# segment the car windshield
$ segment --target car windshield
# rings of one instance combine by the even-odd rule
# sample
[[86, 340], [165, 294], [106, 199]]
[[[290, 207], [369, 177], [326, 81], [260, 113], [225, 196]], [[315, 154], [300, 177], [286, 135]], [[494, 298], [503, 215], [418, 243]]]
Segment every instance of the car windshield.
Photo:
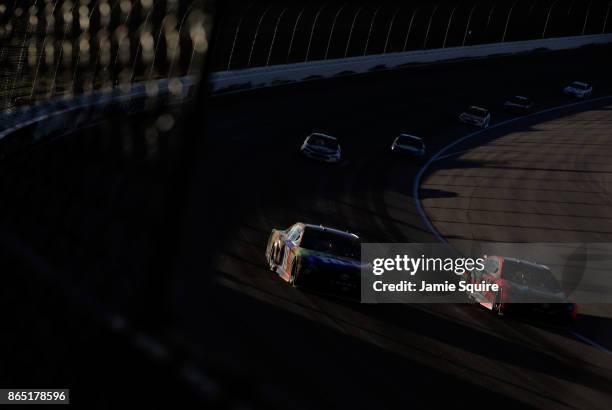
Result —
[[319, 135], [311, 135], [308, 139], [308, 144], [310, 145], [322, 147], [330, 149], [337, 149], [338, 145], [338, 141], [337, 140]]
[[467, 113], [470, 115], [471, 115], [479, 117], [484, 117], [487, 115], [487, 111], [484, 109], [476, 107], [470, 107], [467, 109]]
[[521, 285], [527, 286], [533, 289], [553, 294], [561, 292], [561, 289], [559, 284], [552, 274], [549, 269], [541, 266], [536, 266], [525, 262], [505, 261], [503, 268], [503, 278], [511, 282]]
[[360, 259], [360, 242], [357, 237], [347, 234], [334, 232], [329, 230], [306, 228], [302, 238], [300, 246], [306, 249], [330, 254], [336, 256], [354, 259]]
[[397, 140], [397, 143], [401, 145], [413, 147], [418, 148], [422, 148], [424, 144], [423, 145], [423, 141], [417, 138], [410, 136], [404, 135], [400, 135]]

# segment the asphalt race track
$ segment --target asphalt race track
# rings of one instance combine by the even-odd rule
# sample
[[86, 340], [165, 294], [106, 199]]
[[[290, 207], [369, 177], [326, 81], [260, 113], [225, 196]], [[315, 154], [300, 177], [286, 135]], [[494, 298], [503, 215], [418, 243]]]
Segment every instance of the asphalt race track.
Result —
[[[270, 230], [303, 221], [350, 230], [370, 242], [438, 242], [440, 233], [453, 242], [469, 239], [607, 240], [609, 233], [609, 132], [612, 85], [611, 46], [555, 53], [540, 53], [375, 72], [212, 97], [193, 119], [196, 136], [185, 126], [178, 138], [146, 132], [173, 113], [153, 110], [143, 118], [138, 113], [127, 119], [125, 108], [111, 106], [83, 128], [70, 127], [30, 146], [35, 131], [25, 128], [11, 136], [15, 155], [1, 157], [2, 216], [0, 258], [23, 273], [4, 275], [5, 312], [21, 311], [6, 318], [3, 347], [19, 353], [2, 358], [3, 376], [21, 388], [34, 378], [72, 387], [76, 404], [99, 396], [103, 403], [161, 403], [202, 409], [195, 401], [226, 403], [222, 408], [309, 409], [343, 408], [360, 409], [489, 405], [498, 408], [609, 408], [612, 400], [611, 306], [583, 306], [575, 329], [562, 329], [525, 318], [497, 317], [473, 305], [361, 305], [340, 297], [295, 290], [269, 271], [263, 253]], [[431, 155], [475, 130], [457, 122], [457, 115], [469, 104], [482, 104], [492, 109], [494, 128], [449, 150], [430, 166], [389, 155], [390, 142], [401, 131], [425, 137]], [[542, 110], [576, 103], [560, 92], [573, 79], [594, 83], [594, 97], [584, 103], [521, 119], [503, 113], [500, 106], [509, 95], [528, 94]], [[305, 136], [316, 129], [339, 136], [345, 161], [333, 166], [309, 162], [296, 153]], [[190, 179], [170, 179], [176, 157], [184, 160]], [[200, 142], [186, 159], [179, 154], [193, 140]], [[187, 198], [182, 197], [184, 183], [192, 185]], [[35, 363], [41, 374], [32, 374], [30, 364]], [[477, 206], [470, 198], [487, 199]]]
[[[468, 172], [513, 176], [517, 169], [507, 170], [508, 155], [521, 155], [510, 166], [523, 167], [530, 178], [562, 180], [571, 169], [596, 171], [547, 186], [547, 203], [513, 225], [506, 207], [493, 219], [472, 207], [469, 222], [495, 222], [499, 240], [511, 239], [512, 227], [598, 227], [597, 231], [609, 231], [604, 224], [549, 217], [569, 210], [560, 207], [566, 195], [579, 197], [584, 189], [583, 201], [601, 207], [598, 212], [577, 206], [572, 212], [605, 221], [606, 188], [606, 130], [611, 102], [600, 98], [612, 93], [610, 46], [559, 53], [544, 53], [409, 68], [396, 72], [378, 72], [213, 97], [195, 123], [208, 125], [196, 130], [204, 149], [196, 148], [191, 190], [181, 232], [163, 243], [178, 250], [173, 274], [139, 275], [139, 269], [82, 270], [76, 246], [70, 248], [74, 270], [59, 264], [49, 286], [57, 287], [57, 277], [78, 300], [86, 299], [104, 305], [113, 286], [95, 286], [100, 281], [125, 285], [121, 313], [133, 321], [136, 345], [162, 359], [162, 365], [143, 366], [129, 348], [121, 355], [101, 355], [97, 364], [77, 359], [76, 376], [88, 370], [128, 388], [141, 371], [148, 388], [173, 382], [199, 394], [229, 399], [233, 409], [245, 402], [256, 408], [348, 408], [357, 409], [487, 405], [505, 408], [609, 408], [612, 367], [609, 306], [582, 307], [576, 328], [568, 330], [516, 317], [499, 318], [473, 305], [362, 305], [335, 296], [303, 292], [290, 287], [269, 270], [263, 255], [270, 230], [300, 221], [319, 223], [356, 232], [367, 242], [422, 242], [439, 240], [416, 205], [422, 202], [436, 229], [453, 241], [492, 231], [483, 224], [466, 224], [463, 196], [470, 192], [461, 186], [480, 182], [460, 178]], [[57, 138], [56, 143], [42, 146], [25, 162], [15, 161], [4, 164], [5, 181], [28, 188], [4, 200], [10, 210], [25, 210], [20, 220], [52, 227], [62, 204], [46, 196], [51, 186], [70, 191], [81, 184], [97, 191], [107, 186], [90, 182], [102, 176], [96, 164], [112, 164], [104, 175], [112, 191], [115, 172], [123, 170], [101, 143], [114, 140], [122, 116], [113, 116]], [[423, 135], [432, 154], [476, 130], [457, 122], [457, 114], [469, 104], [484, 104], [493, 111], [493, 124], [516, 119], [455, 147], [426, 170], [419, 186], [413, 185], [424, 164], [389, 156], [390, 143], [400, 131]], [[528, 94], [537, 102], [537, 110], [576, 103], [560, 93], [563, 86], [576, 78], [594, 83], [595, 96], [584, 104], [520, 120], [503, 113], [500, 106], [509, 95]], [[296, 153], [305, 135], [317, 129], [339, 136], [345, 161], [336, 166], [312, 163]], [[137, 203], [132, 196], [116, 196], [119, 203], [142, 211], [139, 218], [125, 218], [139, 234], [151, 239], [161, 197], [152, 195]], [[137, 240], [131, 236], [73, 235], [85, 244], [82, 255], [106, 245], [103, 238], [113, 238], [116, 249], [132, 249]], [[84, 313], [67, 325], [47, 330], [83, 328], [105, 349], [107, 340]], [[498, 178], [500, 197], [535, 195], [526, 181], [519, 186]], [[87, 221], [86, 213], [99, 196], [82, 194], [73, 210], [84, 217], [63, 219]], [[62, 173], [49, 182], [45, 164], [62, 159]], [[86, 352], [94, 346], [76, 339], [60, 350]], [[591, 143], [574, 150], [561, 144], [581, 138], [583, 128]], [[535, 142], [541, 152], [523, 153], [521, 133]], [[17, 281], [41, 279], [41, 272], [12, 277]], [[115, 377], [117, 361], [134, 367]], [[174, 401], [172, 389], [151, 399]], [[19, 301], [26, 306], [41, 300], [34, 291], [31, 298]], [[135, 117], [132, 128], [146, 129], [147, 122]], [[51, 291], [45, 309], [58, 311]], [[74, 233], [88, 232], [86, 223], [76, 223]], [[53, 251], [54, 242], [32, 234]], [[131, 251], [124, 254], [133, 265], [138, 253]], [[164, 179], [148, 178], [146, 182], [158, 187]], [[85, 376], [74, 391], [91, 383]], [[62, 360], [62, 354], [48, 363], [51, 368]], [[24, 184], [22, 175], [40, 183]], [[29, 211], [23, 202], [42, 212]], [[71, 317], [63, 312], [54, 318]]]
[[[388, 374], [405, 374], [403, 388], [417, 400], [423, 378], [435, 382], [451, 395], [463, 390], [466, 401], [475, 390], [512, 408], [512, 400], [540, 408], [606, 408], [610, 402], [612, 374], [612, 336], [602, 330], [610, 325], [609, 317], [580, 315], [577, 330], [570, 331], [514, 318], [500, 319], [472, 305], [398, 306], [361, 306], [334, 297], [301, 292], [288, 286], [268, 270], [263, 254], [269, 231], [275, 227], [284, 228], [297, 221], [325, 224], [359, 233], [365, 241], [391, 242], [436, 241], [413, 204], [412, 185], [421, 164], [390, 158], [387, 151], [394, 136], [402, 130], [426, 137], [430, 153], [475, 130], [456, 122], [456, 115], [468, 104], [484, 104], [492, 110], [494, 123], [511, 117], [500, 112], [502, 102], [509, 95], [526, 94], [536, 100], [539, 109], [573, 103], [560, 92], [565, 83], [581, 78], [596, 84], [595, 98], [611, 90], [609, 47], [550, 54], [497, 58], [493, 60], [411, 68], [401, 72], [383, 72], [214, 98], [210, 104], [208, 132], [215, 138], [209, 152], [217, 160], [210, 164], [221, 177], [212, 189], [223, 205], [205, 208], [218, 210], [220, 244], [215, 265], [220, 285], [293, 313], [299, 326], [309, 326], [308, 321], [318, 322], [342, 334], [341, 344], [355, 338], [398, 355]], [[469, 210], [468, 222], [462, 195], [481, 179], [461, 180], [465, 173], [481, 171], [477, 168], [452, 166], [455, 160], [483, 161], [485, 166], [507, 163], [503, 155], [522, 155], [515, 167], [524, 167], [531, 177], [563, 179], [569, 173], [581, 181], [574, 190], [589, 190], [591, 202], [601, 210], [591, 216], [605, 219], [599, 230], [607, 231], [604, 208], [610, 192], [602, 189], [607, 174], [578, 176], [582, 163], [590, 169], [611, 169], [605, 152], [611, 148], [604, 121], [609, 121], [609, 109], [593, 103], [584, 114], [578, 106], [541, 119], [544, 125], [531, 124], [530, 131], [554, 129], [534, 143], [535, 154], [530, 147], [513, 145], [525, 124], [491, 130], [493, 142], [443, 162], [426, 179], [419, 194], [441, 234], [514, 237], [512, 217], [501, 208], [498, 215], [485, 214], [489, 208]], [[311, 130], [324, 130], [340, 137], [345, 161], [337, 167], [312, 163], [297, 156], [297, 149], [304, 136]], [[569, 217], [538, 225], [538, 221], [550, 221], [566, 195], [578, 195], [561, 182], [544, 193], [553, 205], [521, 210], [530, 213], [515, 226], [570, 226]], [[529, 181], [516, 191], [512, 181], [502, 180], [496, 197], [534, 195]], [[197, 288], [187, 284], [180, 292], [187, 306], [197, 307]], [[184, 323], [194, 341], [205, 337], [185, 314]], [[322, 379], [347, 376], [351, 368], [330, 370]], [[315, 336], [305, 331], [298, 344], [316, 346]], [[190, 220], [194, 230], [202, 229], [203, 218], [194, 214]], [[495, 169], [509, 179], [521, 170]], [[472, 222], [496, 220], [495, 229]], [[362, 360], [375, 368], [376, 353]], [[588, 131], [584, 136], [577, 125], [569, 129], [568, 123], [579, 124]], [[576, 139], [589, 140], [576, 150]], [[196, 192], [196, 205], [207, 200]], [[293, 342], [278, 340], [280, 353], [285, 342], [290, 346]], [[534, 163], [540, 163], [536, 171], [527, 170]], [[575, 222], [589, 227], [591, 222]], [[490, 177], [496, 174], [482, 168]]]
[[[456, 246], [473, 241], [528, 242], [610, 242], [612, 231], [610, 223], [612, 133], [611, 97], [584, 103], [590, 110], [574, 113], [538, 114], [526, 119], [519, 119], [511, 125], [514, 130], [484, 142], [489, 133], [478, 135], [479, 145], [474, 148], [474, 141], [466, 140], [472, 147], [463, 147], [459, 143], [430, 166], [428, 175], [421, 184], [421, 190], [437, 190], [445, 193], [422, 200], [425, 212], [438, 233]], [[607, 325], [612, 317], [608, 304], [579, 305], [579, 311], [584, 313], [576, 331], [593, 335], [594, 343], [602, 339], [601, 349], [610, 350], [610, 331]], [[595, 323], [591, 329], [580, 329]]]
[[445, 159], [435, 162], [428, 177], [422, 182], [422, 188], [427, 190], [446, 189], [449, 194], [425, 199], [423, 204], [434, 225], [439, 227], [441, 235], [448, 238], [514, 242], [529, 241], [535, 242], [562, 241], [609, 242], [612, 237], [610, 206], [612, 165], [610, 158], [612, 151], [611, 131], [612, 127], [611, 98], [603, 101], [608, 103], [584, 112], [563, 115], [555, 119], [532, 118], [513, 124], [514, 131], [465, 152], [460, 145], [453, 147], [455, 154], [449, 153]]

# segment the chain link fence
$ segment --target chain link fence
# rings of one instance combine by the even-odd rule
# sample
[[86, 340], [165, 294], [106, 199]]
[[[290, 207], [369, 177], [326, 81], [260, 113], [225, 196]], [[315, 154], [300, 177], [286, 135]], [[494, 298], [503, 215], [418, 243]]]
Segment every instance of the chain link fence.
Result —
[[[182, 127], [193, 100], [207, 52], [212, 23], [213, 3], [207, 0], [0, 0], [0, 196], [0, 271], [9, 277], [0, 295], [4, 311], [11, 313], [3, 346], [12, 355], [2, 360], [2, 386], [69, 385], [93, 408], [114, 407], [122, 397], [132, 405], [179, 405], [213, 399], [200, 388], [181, 378], [183, 364], [198, 367], [182, 353], [183, 361], [171, 360], [158, 352], [171, 351], [173, 347], [159, 345], [166, 280], [151, 273], [159, 256], [160, 234], [165, 228], [169, 200], [187, 141]], [[138, 384], [126, 389], [132, 380], [146, 381], [157, 392], [153, 398], [138, 390]], [[115, 391], [105, 390], [106, 381]]]
[[31, 104], [57, 97], [65, 97], [98, 89], [119, 86], [138, 81], [178, 77], [199, 73], [203, 56], [208, 48], [208, 37], [205, 31], [211, 27], [210, 9], [206, 1], [146, 0], [139, 1], [117, 0], [17, 0], [0, 2], [0, 108]]

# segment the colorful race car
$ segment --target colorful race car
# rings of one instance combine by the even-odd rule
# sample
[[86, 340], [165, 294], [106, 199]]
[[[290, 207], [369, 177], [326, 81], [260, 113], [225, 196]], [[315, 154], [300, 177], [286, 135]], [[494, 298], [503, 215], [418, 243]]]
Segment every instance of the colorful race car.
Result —
[[573, 322], [577, 315], [577, 306], [567, 298], [560, 285], [547, 266], [512, 258], [496, 256], [487, 256], [484, 261], [482, 270], [474, 270], [465, 274], [464, 279], [467, 283], [476, 284], [486, 283], [499, 285], [499, 290], [495, 291], [489, 286], [485, 292], [472, 292], [468, 294], [469, 298], [500, 315], [510, 311], [527, 311], [549, 319], [567, 324]]
[[300, 223], [296, 223], [286, 230], [273, 229], [268, 241], [266, 256], [270, 269], [295, 287], [308, 288], [326, 291], [339, 291], [353, 295], [358, 295], [360, 290], [360, 274], [361, 270], [360, 257], [360, 240], [358, 236], [347, 232], [322, 226]]

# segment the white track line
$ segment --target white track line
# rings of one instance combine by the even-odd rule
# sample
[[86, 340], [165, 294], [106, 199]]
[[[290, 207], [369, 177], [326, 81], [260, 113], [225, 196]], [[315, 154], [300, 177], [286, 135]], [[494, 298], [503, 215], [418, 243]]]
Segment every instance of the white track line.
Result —
[[584, 336], [576, 332], [570, 330], [570, 334], [587, 344], [588, 344], [608, 354], [612, 354], [612, 351], [595, 342]]

